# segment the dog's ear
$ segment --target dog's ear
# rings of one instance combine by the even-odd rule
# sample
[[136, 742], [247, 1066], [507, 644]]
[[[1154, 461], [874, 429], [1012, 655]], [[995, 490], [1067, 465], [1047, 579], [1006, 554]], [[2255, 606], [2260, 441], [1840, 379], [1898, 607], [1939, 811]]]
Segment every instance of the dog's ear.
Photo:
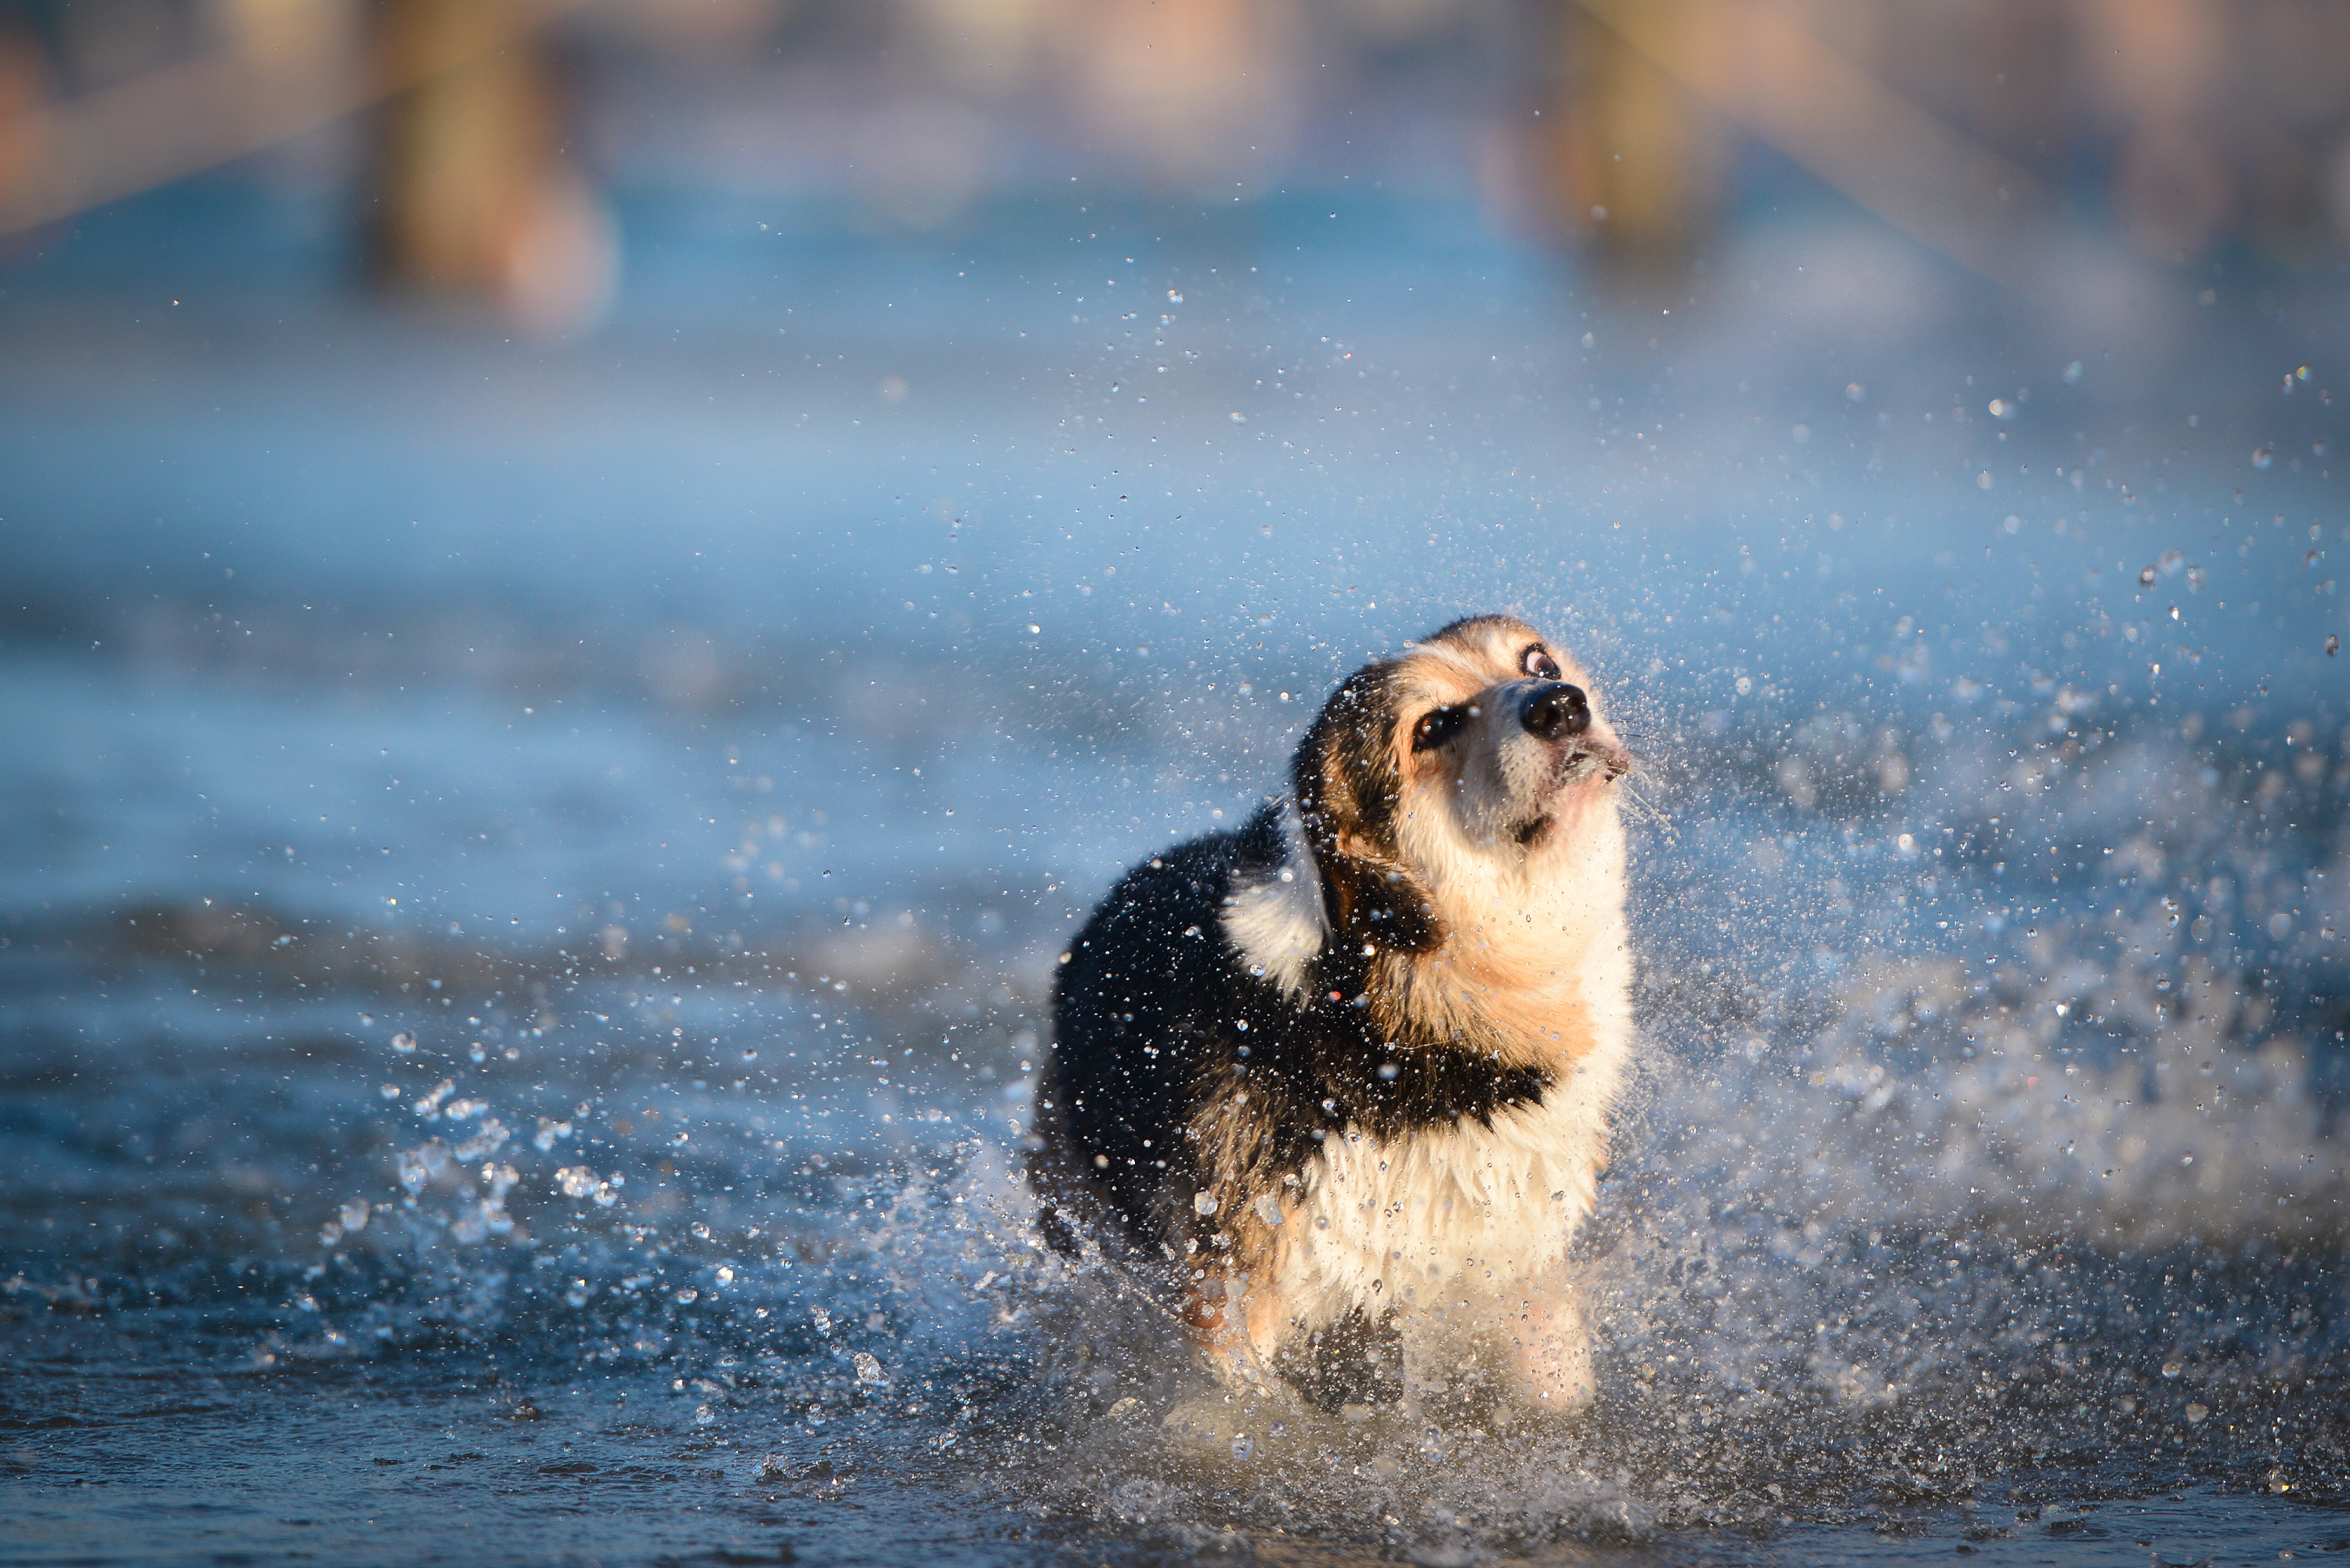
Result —
[[1367, 849], [1342, 833], [1328, 851], [1316, 844], [1317, 864], [1332, 923], [1343, 940], [1365, 942], [1390, 951], [1424, 952], [1440, 944], [1441, 929], [1425, 889], [1402, 864]]
[[1370, 943], [1388, 950], [1424, 951], [1440, 944], [1443, 931], [1425, 888], [1393, 852], [1393, 834], [1401, 784], [1394, 759], [1390, 667], [1377, 663], [1355, 674], [1334, 693], [1302, 741], [1293, 764], [1293, 793], [1320, 881], [1326, 919], [1339, 940]]

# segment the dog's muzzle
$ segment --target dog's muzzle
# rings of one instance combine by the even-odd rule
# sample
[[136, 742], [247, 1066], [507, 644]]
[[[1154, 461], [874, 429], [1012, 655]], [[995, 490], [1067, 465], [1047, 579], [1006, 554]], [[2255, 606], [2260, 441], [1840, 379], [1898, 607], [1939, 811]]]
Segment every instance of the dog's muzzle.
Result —
[[1586, 776], [1594, 770], [1611, 781], [1625, 774], [1633, 765], [1629, 754], [1603, 730], [1594, 736], [1594, 717], [1586, 691], [1568, 682], [1545, 682], [1534, 689], [1520, 711], [1520, 722], [1526, 732], [1537, 740], [1564, 747], [1562, 763], [1570, 776]]

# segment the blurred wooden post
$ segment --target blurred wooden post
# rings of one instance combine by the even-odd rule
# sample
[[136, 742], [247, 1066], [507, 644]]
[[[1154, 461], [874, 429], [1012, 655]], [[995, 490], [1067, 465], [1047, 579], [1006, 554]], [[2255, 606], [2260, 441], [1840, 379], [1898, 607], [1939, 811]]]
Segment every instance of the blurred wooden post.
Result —
[[2225, 157], [2216, 111], [2230, 65], [2230, 15], [2212, 0], [2085, 0], [2078, 12], [2092, 47], [2085, 53], [2107, 98], [2118, 107], [2126, 130], [2115, 182], [2115, 203], [2124, 229], [2147, 254], [2160, 261], [2184, 260], [2205, 253], [2221, 232], [2236, 203], [2236, 171]]
[[[1688, 256], [1714, 224], [1726, 192], [1731, 143], [1720, 117], [1654, 61], [1574, 0], [1559, 0], [1559, 68], [1544, 119], [1551, 126], [1544, 150], [1553, 207], [1569, 232], [1586, 236], [1605, 254], [1636, 271], [1671, 269]], [[1697, 0], [1642, 0], [1651, 25], [1685, 41], [1685, 57], [1702, 57], [1724, 42], [1704, 35], [1716, 8]]]
[[[387, 103], [380, 114], [369, 230], [375, 274], [388, 285], [487, 298], [535, 330], [563, 331], [595, 313], [611, 279], [611, 244], [600, 206], [564, 158], [564, 106], [544, 30], [529, 26], [530, 15], [547, 12], [546, 0], [382, 0], [374, 38], [379, 71], [386, 79], [424, 79]], [[434, 70], [433, 62], [463, 61], [452, 68]]]
[[0, 16], [0, 199], [9, 198], [36, 182], [49, 153], [43, 134], [47, 125], [42, 114], [49, 105], [51, 91], [44, 54], [35, 38], [11, 18]]

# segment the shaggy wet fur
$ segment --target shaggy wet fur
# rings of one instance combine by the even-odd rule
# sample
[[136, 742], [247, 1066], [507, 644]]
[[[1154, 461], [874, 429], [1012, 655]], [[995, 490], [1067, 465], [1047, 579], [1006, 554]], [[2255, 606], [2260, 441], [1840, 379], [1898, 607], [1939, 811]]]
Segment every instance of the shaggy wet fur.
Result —
[[1040, 1090], [1036, 1178], [1056, 1235], [1093, 1223], [1167, 1277], [1188, 1328], [1227, 1374], [1281, 1375], [1318, 1403], [1371, 1402], [1444, 1380], [1464, 1361], [1499, 1362], [1498, 1383], [1523, 1404], [1565, 1409], [1588, 1397], [1587, 1360], [1564, 1263], [1568, 1241], [1591, 1204], [1630, 1036], [1623, 838], [1612, 784], [1630, 764], [1579, 670], [1523, 622], [1493, 616], [1456, 623], [1397, 657], [1370, 663], [1338, 687], [1297, 747], [1287, 794], [1238, 830], [1183, 844], [1133, 869], [1105, 899], [1063, 960], [1055, 993], [1055, 1050]]

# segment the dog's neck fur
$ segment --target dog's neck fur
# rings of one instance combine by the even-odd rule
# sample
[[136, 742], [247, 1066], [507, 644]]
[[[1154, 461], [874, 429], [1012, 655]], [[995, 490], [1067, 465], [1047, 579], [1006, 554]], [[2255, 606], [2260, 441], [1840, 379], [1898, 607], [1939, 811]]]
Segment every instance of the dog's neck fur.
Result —
[[[1603, 785], [1573, 790], [1545, 843], [1525, 855], [1472, 848], [1439, 826], [1405, 820], [1399, 836], [1405, 857], [1430, 888], [1443, 939], [1426, 951], [1373, 951], [1365, 966], [1373, 1024], [1388, 1038], [1475, 1051], [1512, 1066], [1541, 1068], [1555, 1075], [1592, 1053], [1614, 1054], [1628, 1035], [1630, 963], [1623, 909], [1625, 841], [1613, 798]], [[1280, 810], [1281, 859], [1234, 888], [1224, 918], [1225, 930], [1252, 970], [1303, 1002], [1322, 981], [1320, 959], [1334, 940], [1316, 866], [1294, 805]]]

